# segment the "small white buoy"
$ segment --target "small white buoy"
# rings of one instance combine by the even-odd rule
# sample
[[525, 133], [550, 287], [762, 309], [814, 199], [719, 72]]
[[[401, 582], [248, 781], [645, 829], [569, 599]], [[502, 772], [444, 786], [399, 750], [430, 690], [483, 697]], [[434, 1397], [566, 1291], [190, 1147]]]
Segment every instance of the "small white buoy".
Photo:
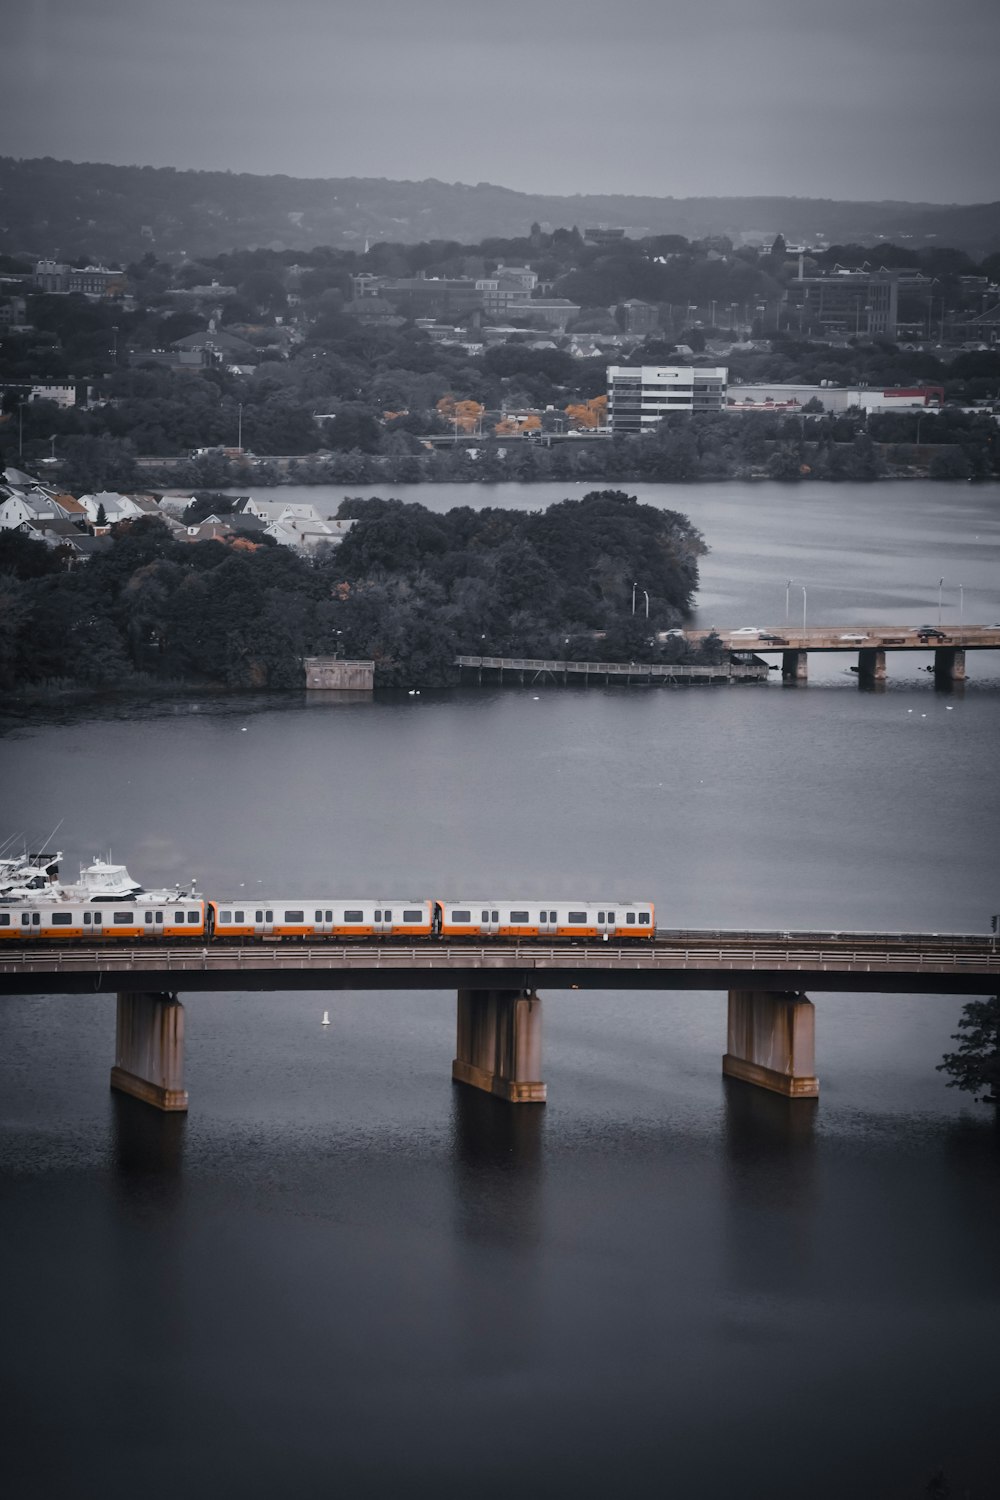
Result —
[[410, 696], [414, 696], [417, 694], [417, 690], [414, 690], [410, 689], [412, 690], [408, 690], [408, 695]]
[[533, 695], [533, 701], [539, 701], [539, 699], [538, 695]]
[[241, 730], [241, 732], [247, 732], [247, 727], [243, 726]]
[[321, 1025], [322, 1024], [325, 1027], [330, 1025], [329, 1011], [324, 1011]]
[[953, 711], [953, 706], [949, 705], [946, 707], [946, 711]]

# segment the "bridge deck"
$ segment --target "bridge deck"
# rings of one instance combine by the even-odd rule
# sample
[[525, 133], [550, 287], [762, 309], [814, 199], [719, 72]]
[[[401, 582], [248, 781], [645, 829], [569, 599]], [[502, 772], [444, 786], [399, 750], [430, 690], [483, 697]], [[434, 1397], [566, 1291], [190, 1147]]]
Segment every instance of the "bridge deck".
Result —
[[499, 987], [693, 989], [759, 988], [977, 994], [1000, 989], [1000, 949], [995, 938], [968, 935], [707, 933], [659, 937], [649, 945], [443, 944], [336, 944], [262, 943], [191, 945], [137, 944], [122, 948], [64, 947], [5, 949], [0, 954], [0, 993], [89, 993], [139, 987], [180, 991], [223, 990]]

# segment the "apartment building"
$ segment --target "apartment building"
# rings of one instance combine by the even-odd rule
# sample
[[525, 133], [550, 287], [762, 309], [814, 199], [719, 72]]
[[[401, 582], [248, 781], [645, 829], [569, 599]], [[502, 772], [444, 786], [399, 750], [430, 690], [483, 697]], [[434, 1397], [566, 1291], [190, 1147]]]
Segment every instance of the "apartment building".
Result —
[[608, 402], [608, 423], [613, 433], [640, 433], [654, 429], [664, 417], [674, 412], [723, 411], [726, 405], [728, 369], [724, 367], [644, 366], [612, 366], [607, 368]]

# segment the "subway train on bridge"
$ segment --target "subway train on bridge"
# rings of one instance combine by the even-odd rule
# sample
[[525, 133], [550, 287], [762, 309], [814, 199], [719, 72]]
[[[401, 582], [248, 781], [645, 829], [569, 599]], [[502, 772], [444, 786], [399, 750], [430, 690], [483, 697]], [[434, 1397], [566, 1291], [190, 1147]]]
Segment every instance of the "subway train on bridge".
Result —
[[136, 895], [126, 899], [79, 901], [11, 901], [0, 905], [0, 943], [52, 942], [77, 943], [309, 941], [314, 942], [386, 941], [539, 940], [550, 942], [649, 940], [655, 936], [655, 912], [652, 902], [468, 899], [349, 899], [326, 896], [224, 901], [183, 896], [168, 901]]

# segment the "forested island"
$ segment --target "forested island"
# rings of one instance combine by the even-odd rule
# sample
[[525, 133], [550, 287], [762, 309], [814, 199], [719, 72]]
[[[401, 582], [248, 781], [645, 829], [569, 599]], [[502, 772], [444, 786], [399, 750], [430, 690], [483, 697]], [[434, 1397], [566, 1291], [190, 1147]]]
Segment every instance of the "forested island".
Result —
[[[537, 512], [459, 507], [442, 514], [394, 499], [346, 499], [338, 514], [357, 519], [340, 546], [321, 548], [314, 557], [250, 537], [190, 544], [175, 541], [159, 519], [148, 516], [117, 527], [108, 548], [67, 572], [58, 554], [17, 531], [0, 532], [0, 686], [28, 700], [61, 692], [161, 691], [193, 686], [222, 690], [301, 688], [304, 656], [338, 654], [375, 660], [377, 685], [415, 687], [454, 684], [456, 655], [555, 656], [569, 660], [717, 661], [714, 641], [698, 655], [677, 636], [657, 643], [656, 635], [680, 624], [692, 608], [705, 541], [686, 516], [647, 505], [620, 491], [608, 490], [557, 503]], [[636, 613], [633, 581], [640, 576], [650, 603]]]

